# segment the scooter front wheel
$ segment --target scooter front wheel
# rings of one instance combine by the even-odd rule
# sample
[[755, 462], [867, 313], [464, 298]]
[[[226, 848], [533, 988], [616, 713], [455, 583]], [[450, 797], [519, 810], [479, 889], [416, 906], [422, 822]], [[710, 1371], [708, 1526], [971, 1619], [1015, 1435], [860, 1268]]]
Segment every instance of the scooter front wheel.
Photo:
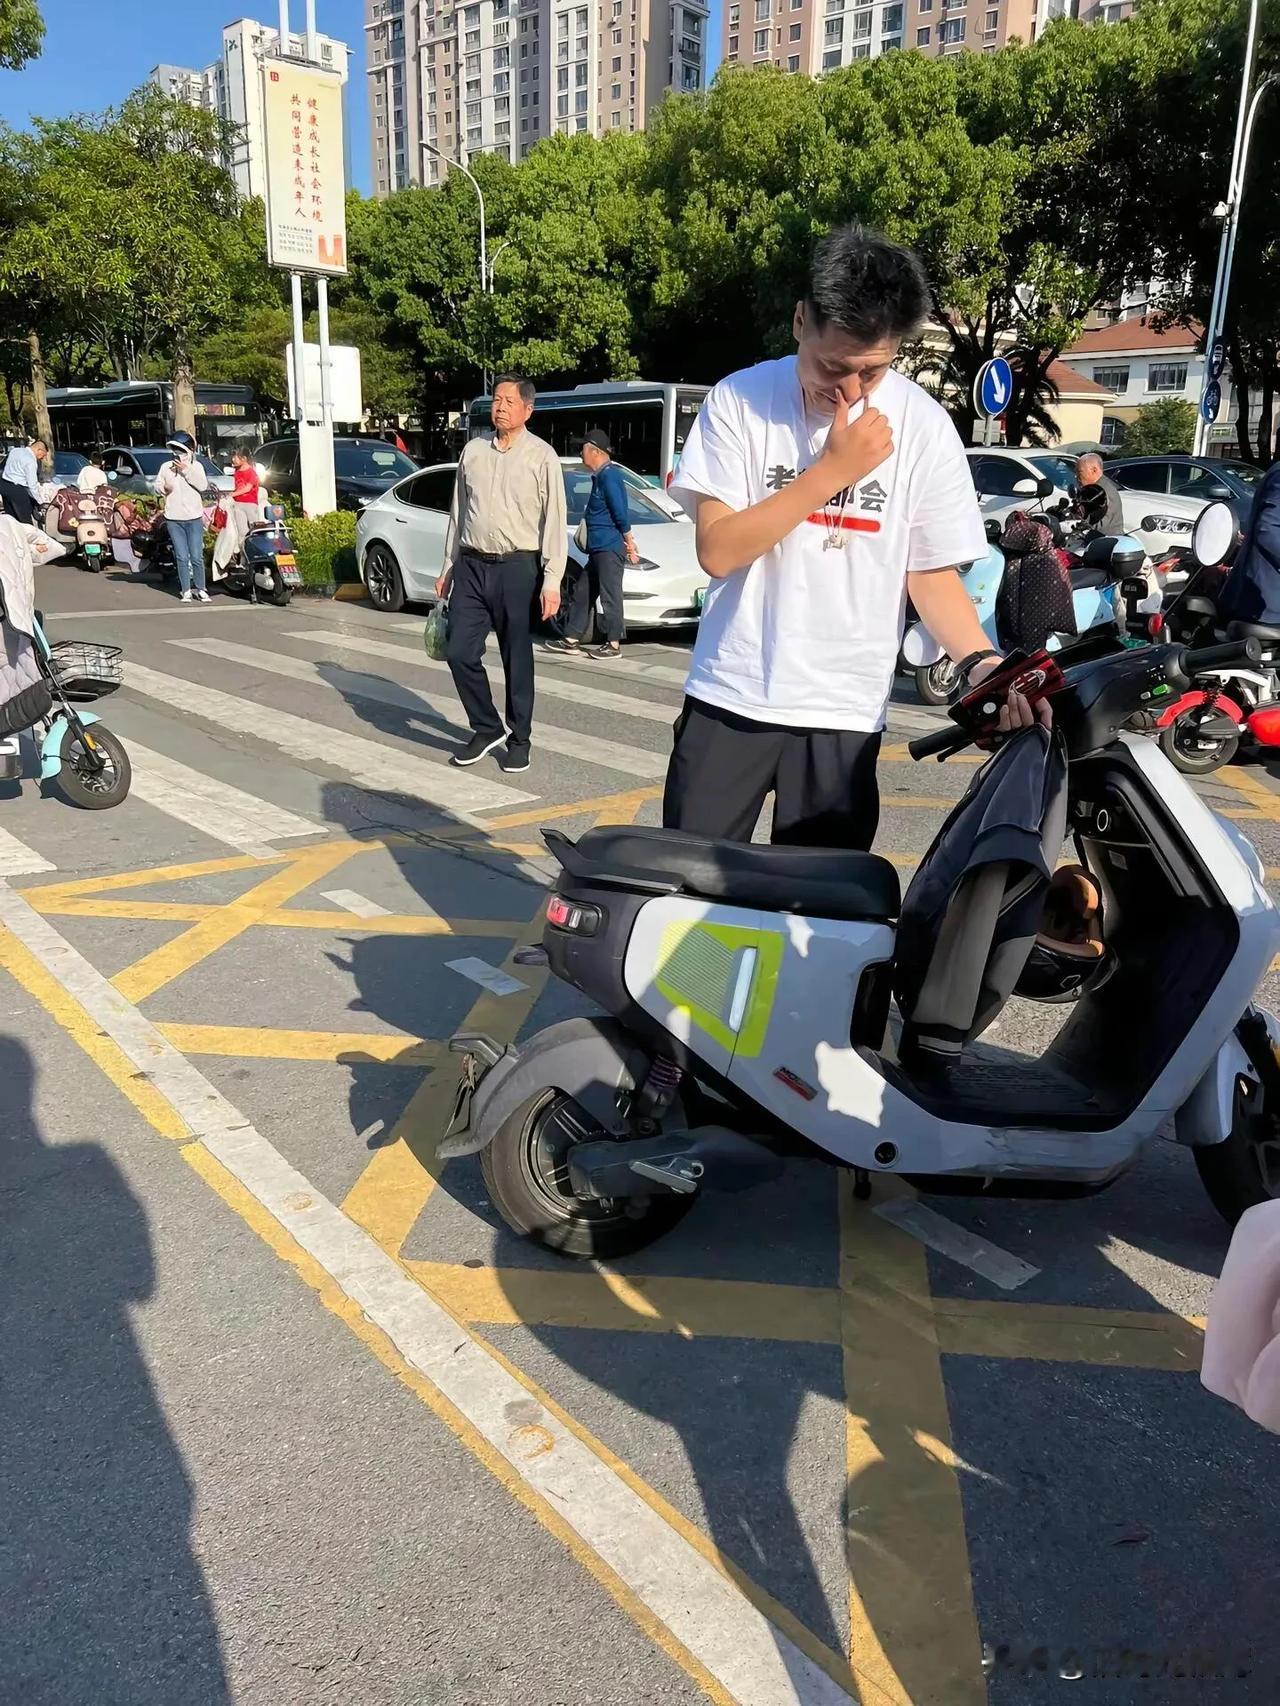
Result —
[[683, 1218], [697, 1197], [658, 1191], [650, 1198], [586, 1199], [573, 1194], [566, 1157], [571, 1147], [584, 1136], [573, 1117], [574, 1099], [555, 1089], [548, 1089], [514, 1112], [498, 1130], [481, 1155], [482, 1174], [492, 1202], [510, 1229], [566, 1257], [612, 1259], [631, 1254], [661, 1237]]
[[[101, 724], [95, 723], [90, 730], [79, 733], [69, 733], [63, 749], [58, 782], [70, 804], [89, 810], [102, 810], [118, 805], [127, 797], [131, 783], [131, 766], [127, 752], [120, 740]], [[101, 759], [100, 767], [94, 760]]]
[[[1185, 713], [1159, 731], [1158, 743], [1163, 753], [1180, 773], [1191, 775], [1207, 775], [1234, 759], [1239, 746], [1239, 733], [1215, 734], [1207, 728], [1195, 710]], [[1214, 721], [1227, 721], [1219, 713]]]

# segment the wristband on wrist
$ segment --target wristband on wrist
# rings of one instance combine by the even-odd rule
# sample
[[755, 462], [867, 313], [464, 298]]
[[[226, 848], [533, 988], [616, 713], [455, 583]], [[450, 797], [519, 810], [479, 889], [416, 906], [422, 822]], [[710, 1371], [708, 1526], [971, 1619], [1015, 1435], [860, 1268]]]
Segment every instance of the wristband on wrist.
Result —
[[988, 648], [970, 653], [957, 664], [957, 675], [963, 679], [967, 685], [970, 671], [980, 662], [988, 658], [1000, 659], [1001, 654], [992, 648]]

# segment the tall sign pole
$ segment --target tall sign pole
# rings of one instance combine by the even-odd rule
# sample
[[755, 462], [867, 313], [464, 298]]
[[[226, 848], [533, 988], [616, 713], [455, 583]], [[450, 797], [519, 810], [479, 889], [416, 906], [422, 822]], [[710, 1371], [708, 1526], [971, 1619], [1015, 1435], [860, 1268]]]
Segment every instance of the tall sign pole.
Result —
[[[303, 61], [291, 57], [288, 0], [279, 0], [279, 54], [261, 61], [264, 142], [266, 155], [267, 255], [269, 264], [289, 272], [293, 326], [292, 355], [295, 412], [298, 428], [303, 510], [311, 515], [336, 508], [333, 447], [332, 375], [328, 331], [327, 279], [346, 274], [345, 185], [341, 76], [319, 64], [313, 0], [307, 0], [307, 27]], [[309, 274], [317, 279], [321, 385], [319, 398], [308, 397], [302, 278]]]

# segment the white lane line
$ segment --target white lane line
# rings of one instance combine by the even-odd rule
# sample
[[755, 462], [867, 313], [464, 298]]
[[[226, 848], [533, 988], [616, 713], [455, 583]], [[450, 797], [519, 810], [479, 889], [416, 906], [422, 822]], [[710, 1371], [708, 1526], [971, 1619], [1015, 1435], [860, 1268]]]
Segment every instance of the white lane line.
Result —
[[494, 994], [501, 996], [517, 993], [526, 990], [529, 986], [481, 959], [473, 956], [446, 962], [447, 968], [477, 984]]
[[559, 1419], [541, 1407], [518, 1381], [386, 1253], [289, 1163], [214, 1086], [45, 919], [0, 881], [0, 922], [19, 939], [178, 1112], [193, 1134], [331, 1277], [336, 1285], [542, 1499], [740, 1706], [853, 1706], [849, 1697]]
[[[586, 682], [568, 681], [547, 674], [539, 664], [536, 686], [536, 696], [560, 699], [663, 724], [670, 730], [678, 713], [674, 706], [609, 692]], [[405, 646], [355, 635], [335, 636], [308, 631], [286, 633], [282, 637], [301, 641], [327, 650], [352, 652], [392, 660], [413, 668], [449, 675], [448, 664], [427, 658], [420, 648], [416, 651]], [[500, 681], [502, 677], [501, 665], [493, 660], [484, 664], [490, 677]], [[600, 671], [612, 673], [615, 664], [602, 662]]]
[[19, 839], [0, 827], [0, 877], [32, 875], [57, 870], [56, 865], [45, 859]]
[[[188, 650], [257, 669], [421, 715], [428, 711], [462, 734], [460, 705], [454, 695], [433, 695], [403, 686], [387, 678], [356, 672], [339, 663], [314, 662], [235, 643], [202, 638], [171, 642]], [[535, 720], [533, 747], [639, 778], [658, 779], [666, 776], [668, 760], [666, 753], [655, 753]], [[669, 724], [674, 720], [668, 709], [661, 719]]]
[[249, 736], [305, 764], [318, 762], [347, 775], [358, 786], [417, 799], [469, 822], [469, 814], [529, 802], [537, 796], [450, 767], [415, 758], [388, 745], [228, 693], [126, 662], [124, 683], [131, 690], [175, 710], [205, 719], [235, 733]]
[[358, 892], [348, 889], [337, 889], [329, 891], [321, 891], [321, 897], [356, 916], [368, 919], [391, 915], [389, 909], [362, 896]]
[[[107, 622], [145, 618], [171, 617], [188, 624], [194, 620], [191, 605], [183, 605], [175, 599], [171, 607], [126, 609], [114, 608], [106, 609], [46, 612], [51, 628], [61, 621], [98, 619]], [[200, 619], [205, 616], [243, 612], [247, 606], [241, 603], [219, 602], [198, 606]]]
[[127, 745], [133, 772], [132, 793], [163, 812], [228, 845], [255, 856], [274, 856], [270, 841], [320, 834], [321, 826], [130, 740]]
[[924, 1205], [910, 1199], [894, 1199], [876, 1207], [874, 1212], [940, 1254], [966, 1267], [1005, 1291], [1017, 1289], [1042, 1271], [969, 1231]]

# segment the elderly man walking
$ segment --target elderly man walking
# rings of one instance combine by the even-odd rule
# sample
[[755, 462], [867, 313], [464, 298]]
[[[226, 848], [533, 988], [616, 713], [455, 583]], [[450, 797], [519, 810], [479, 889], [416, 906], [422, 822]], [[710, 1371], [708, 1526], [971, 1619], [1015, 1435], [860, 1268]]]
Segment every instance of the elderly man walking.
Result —
[[48, 455], [47, 447], [41, 439], [34, 439], [26, 446], [17, 446], [10, 450], [0, 471], [0, 496], [5, 512], [21, 523], [33, 524], [39, 499], [40, 465]]
[[[567, 552], [565, 491], [561, 466], [553, 448], [526, 430], [537, 396], [531, 381], [504, 374], [495, 383], [492, 406], [493, 437], [471, 439], [460, 459], [445, 544], [443, 572], [436, 584], [437, 596], [449, 598], [448, 662], [472, 731], [472, 740], [450, 760], [456, 766], [469, 767], [500, 747], [499, 765], [510, 774], [529, 769], [534, 692], [534, 666], [531, 627], [534, 600], [540, 589], [541, 618], [546, 622], [558, 611]], [[482, 658], [489, 632], [497, 636], [506, 682], [505, 727], [496, 710]]]

